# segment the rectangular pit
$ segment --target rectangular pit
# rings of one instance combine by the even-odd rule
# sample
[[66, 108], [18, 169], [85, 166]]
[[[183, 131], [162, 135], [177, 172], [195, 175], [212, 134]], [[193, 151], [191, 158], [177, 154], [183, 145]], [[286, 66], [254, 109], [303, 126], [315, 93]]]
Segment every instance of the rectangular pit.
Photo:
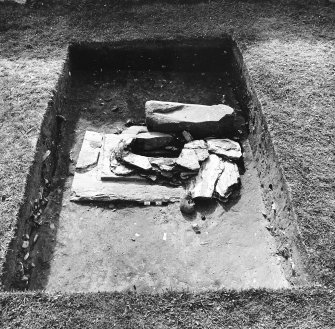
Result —
[[[224, 288], [242, 289], [247, 288], [280, 288], [302, 283], [304, 278], [298, 253], [299, 242], [288, 191], [275, 155], [268, 131], [239, 50], [233, 40], [228, 36], [221, 39], [209, 40], [134, 41], [109, 44], [76, 44], [69, 47], [69, 67], [65, 66], [60, 86], [67, 86], [68, 79], [72, 86], [58, 90], [56, 105], [51, 106], [44, 123], [44, 133], [33, 186], [27, 198], [34, 200], [40, 190], [42, 198], [20, 218], [17, 237], [7, 258], [6, 274], [3, 278], [5, 289], [43, 289], [51, 291], [121, 291], [131, 289], [152, 292], [167, 289], [199, 291]], [[240, 165], [242, 185], [240, 198], [224, 205], [212, 201], [199, 203], [197, 216], [189, 217], [181, 215], [178, 203], [147, 207], [127, 202], [81, 204], [69, 202], [74, 169], [86, 130], [115, 134], [129, 118], [134, 122], [144, 122], [144, 102], [151, 99], [211, 105], [221, 103], [224, 94], [226, 103], [243, 115], [249, 126], [241, 141], [244, 154], [244, 163]], [[201, 234], [195, 234], [191, 223], [199, 223]], [[50, 155], [42, 160], [50, 149]], [[28, 239], [29, 247], [23, 247]]]

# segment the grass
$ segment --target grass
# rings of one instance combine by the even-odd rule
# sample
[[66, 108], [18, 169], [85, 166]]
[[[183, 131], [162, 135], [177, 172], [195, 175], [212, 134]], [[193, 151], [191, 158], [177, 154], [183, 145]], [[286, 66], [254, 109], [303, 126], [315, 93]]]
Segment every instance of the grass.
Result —
[[[26, 7], [0, 3], [0, 230], [0, 263], [2, 267], [7, 246], [14, 232], [17, 216], [23, 202], [27, 174], [33, 160], [35, 145], [44, 113], [59, 75], [69, 42], [82, 40], [111, 41], [124, 39], [167, 38], [182, 36], [218, 36], [227, 32], [232, 33], [239, 42], [263, 107], [277, 153], [290, 188], [301, 235], [307, 251], [306, 268], [317, 288], [307, 288], [295, 291], [273, 292], [260, 291], [211, 293], [196, 295], [170, 293], [162, 296], [146, 296], [110, 294], [64, 295], [24, 294], [4, 294], [0, 296], [3, 327], [41, 328], [46, 327], [110, 327], [113, 322], [118, 327], [196, 327], [195, 321], [199, 321], [198, 327], [226, 327], [284, 328], [335, 328], [333, 316], [334, 311], [335, 263], [334, 243], [335, 239], [335, 196], [334, 107], [335, 37], [334, 28], [335, 6], [325, 1], [231, 1], [214, 1], [199, 3], [162, 2], [140, 3], [109, 1], [71, 1], [55, 0], [44, 4], [40, 1], [33, 1]], [[220, 296], [211, 307], [208, 302], [214, 296]], [[174, 313], [184, 324], [177, 324]]]

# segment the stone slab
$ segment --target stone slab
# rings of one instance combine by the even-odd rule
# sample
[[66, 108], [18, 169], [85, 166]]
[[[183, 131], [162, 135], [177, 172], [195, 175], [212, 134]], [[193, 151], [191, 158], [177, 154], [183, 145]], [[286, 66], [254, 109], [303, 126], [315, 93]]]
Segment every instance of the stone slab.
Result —
[[240, 144], [237, 142], [233, 141], [229, 139], [207, 139], [208, 150], [210, 153], [214, 153], [220, 156], [222, 156], [233, 160], [237, 160], [241, 158], [242, 154]]
[[218, 179], [224, 168], [223, 161], [216, 155], [212, 153], [209, 157], [202, 165], [197, 176], [193, 179], [191, 181], [188, 189], [193, 199], [196, 198], [212, 198], [216, 183]]
[[220, 104], [211, 106], [195, 104], [188, 104], [172, 102], [152, 101], [147, 101], [145, 105], [146, 115], [146, 123], [149, 131], [154, 131], [170, 133], [188, 131], [194, 137], [222, 137], [234, 134], [238, 131], [235, 123], [236, 115], [234, 109], [226, 105]]
[[199, 166], [198, 158], [195, 152], [196, 151], [192, 149], [188, 149], [184, 148], [181, 153], [176, 162], [178, 165], [183, 167], [192, 171], [196, 171], [200, 169], [200, 164]]
[[126, 181], [104, 181], [100, 179], [98, 168], [96, 167], [89, 171], [82, 173], [75, 173], [71, 194], [71, 201], [104, 201], [108, 202], [115, 201], [124, 201], [141, 203], [146, 202], [152, 202], [161, 201], [171, 203], [179, 201], [185, 190], [181, 187], [169, 187], [150, 183], [144, 178], [145, 181], [140, 182]]
[[226, 161], [224, 163], [224, 169], [216, 184], [214, 196], [221, 200], [226, 199], [228, 198], [235, 189], [239, 187], [240, 183], [240, 177], [238, 168], [236, 164]]
[[91, 131], [86, 131], [85, 134], [82, 145], [76, 165], [76, 170], [79, 171], [87, 170], [92, 167], [97, 165], [102, 145], [102, 140], [103, 136], [99, 133]]
[[129, 181], [143, 181], [146, 179], [138, 175], [117, 175], [112, 171], [111, 164], [114, 164], [114, 167], [122, 166], [115, 157], [114, 155], [116, 151], [123, 147], [123, 143], [128, 144], [134, 135], [126, 134], [119, 134], [121, 135], [113, 134], [105, 134], [103, 140], [103, 147], [102, 151], [101, 160], [99, 160], [99, 176], [101, 180], [106, 180]]
[[173, 137], [169, 134], [158, 132], [146, 132], [144, 133], [139, 133], [136, 137], [134, 141], [134, 147], [142, 150], [147, 151], [154, 150], [168, 145], [173, 141]]

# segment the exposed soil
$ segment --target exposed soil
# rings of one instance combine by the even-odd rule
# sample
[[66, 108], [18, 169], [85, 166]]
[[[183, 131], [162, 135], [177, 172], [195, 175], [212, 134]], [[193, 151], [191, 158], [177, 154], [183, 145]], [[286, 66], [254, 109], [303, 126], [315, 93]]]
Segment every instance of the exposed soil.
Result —
[[[99, 71], [93, 72], [78, 71], [72, 72], [73, 84], [69, 92], [67, 105], [63, 112], [67, 119], [61, 143], [62, 157], [55, 180], [55, 188], [51, 195], [47, 210], [43, 216], [44, 225], [31, 257], [34, 267], [29, 288], [62, 291], [119, 291], [133, 289], [150, 292], [169, 289], [198, 291], [223, 288], [248, 288], [255, 287], [280, 288], [289, 286], [280, 263], [281, 259], [276, 253], [276, 245], [274, 239], [266, 228], [267, 222], [255, 163], [247, 139], [243, 143], [245, 165], [241, 167], [242, 181], [241, 197], [224, 205], [213, 202], [198, 203], [196, 216], [186, 217], [180, 212], [178, 203], [162, 207], [141, 207], [127, 204], [105, 205], [69, 203], [73, 166], [67, 155], [75, 162], [79, 153], [84, 133], [88, 129], [108, 133], [124, 127], [125, 120], [129, 118], [139, 123], [144, 119], [144, 101], [151, 99], [168, 100], [206, 104], [220, 103], [223, 94], [229, 105], [240, 108], [235, 98], [231, 78], [228, 72], [222, 74], [181, 72]], [[192, 228], [191, 223], [198, 223], [202, 234], [196, 234]]]

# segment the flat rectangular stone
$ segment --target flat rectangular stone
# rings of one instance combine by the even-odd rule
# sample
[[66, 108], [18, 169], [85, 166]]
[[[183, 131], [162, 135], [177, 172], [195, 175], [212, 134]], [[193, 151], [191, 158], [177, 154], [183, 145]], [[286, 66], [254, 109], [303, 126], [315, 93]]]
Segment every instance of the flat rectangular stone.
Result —
[[230, 196], [232, 192], [239, 187], [240, 183], [240, 177], [238, 167], [235, 163], [230, 163], [232, 162], [225, 161], [224, 164], [224, 169], [219, 178], [216, 185], [215, 190], [214, 196], [219, 199], [222, 200], [226, 199]]
[[106, 181], [100, 180], [98, 169], [97, 167], [90, 171], [82, 173], [75, 173], [71, 194], [71, 201], [125, 201], [142, 203], [146, 201], [154, 202], [161, 201], [171, 203], [179, 201], [181, 196], [185, 193], [183, 187], [169, 187], [160, 185], [156, 185], [149, 182], [144, 178], [145, 181], [141, 182], [117, 181]]
[[207, 139], [208, 150], [210, 153], [214, 153], [220, 156], [234, 160], [237, 160], [241, 158], [242, 154], [240, 145], [238, 142], [230, 140], [231, 139]]
[[174, 102], [151, 101], [147, 101], [145, 105], [146, 115], [146, 123], [149, 131], [154, 131], [170, 133], [188, 131], [193, 137], [222, 137], [228, 135], [235, 134], [238, 129], [235, 121], [236, 117], [236, 113], [234, 109], [226, 105], [221, 104], [208, 106], [207, 105], [178, 103]]
[[97, 165], [102, 145], [102, 141], [103, 135], [99, 133], [91, 131], [86, 131], [85, 134], [82, 145], [76, 165], [76, 170], [79, 171], [88, 170], [93, 167]]

